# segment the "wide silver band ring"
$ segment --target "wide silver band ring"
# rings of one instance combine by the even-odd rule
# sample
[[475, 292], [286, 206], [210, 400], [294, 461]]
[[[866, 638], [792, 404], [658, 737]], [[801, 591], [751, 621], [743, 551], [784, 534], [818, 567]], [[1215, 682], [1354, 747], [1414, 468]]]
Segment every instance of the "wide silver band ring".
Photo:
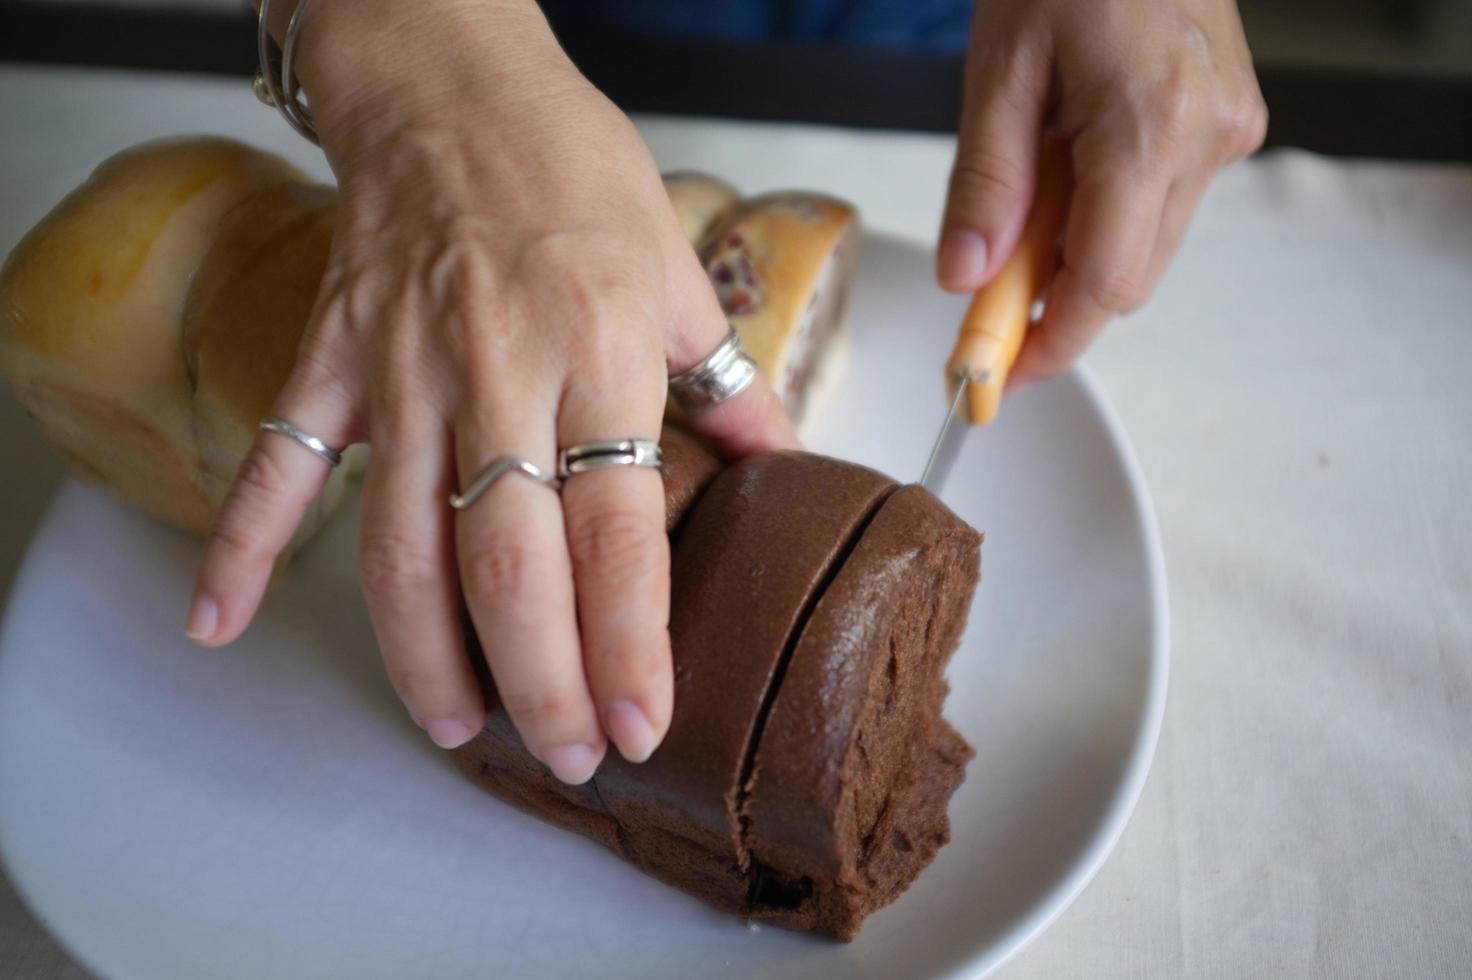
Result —
[[669, 379], [669, 393], [679, 407], [688, 414], [695, 414], [718, 405], [744, 390], [756, 377], [757, 365], [745, 352], [735, 328], [731, 328], [727, 336], [716, 349], [699, 363]]
[[341, 453], [329, 447], [321, 440], [309, 434], [283, 419], [271, 415], [262, 419], [259, 424], [259, 429], [289, 438], [315, 454], [334, 468], [342, 462]]
[[449, 499], [450, 505], [457, 510], [462, 510], [472, 505], [502, 477], [510, 473], [519, 473], [556, 491], [560, 486], [560, 481], [533, 463], [523, 458], [511, 456], [500, 456], [491, 461], [462, 493], [451, 495]]
[[662, 465], [662, 453], [658, 443], [652, 440], [628, 439], [613, 441], [589, 442], [565, 448], [559, 455], [558, 474], [563, 480], [575, 474], [611, 467], [631, 466], [657, 468]]

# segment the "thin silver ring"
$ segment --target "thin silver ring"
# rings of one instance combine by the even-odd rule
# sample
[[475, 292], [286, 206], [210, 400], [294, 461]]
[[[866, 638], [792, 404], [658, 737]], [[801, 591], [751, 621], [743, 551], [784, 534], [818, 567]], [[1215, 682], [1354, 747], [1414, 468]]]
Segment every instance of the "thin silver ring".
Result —
[[513, 472], [520, 473], [554, 490], [559, 489], [561, 482], [530, 461], [520, 457], [501, 456], [492, 460], [463, 493], [450, 495], [449, 502], [454, 509], [462, 510], [472, 505], [502, 477]]
[[669, 378], [669, 393], [679, 407], [688, 414], [695, 414], [718, 405], [744, 390], [756, 378], [757, 366], [744, 350], [736, 330], [731, 328], [722, 343], [709, 355], [693, 367]]
[[336, 468], [342, 461], [341, 453], [329, 447], [321, 440], [309, 434], [287, 421], [278, 417], [269, 416], [262, 419], [259, 424], [260, 430], [287, 437], [317, 455], [331, 466]]
[[642, 439], [625, 439], [625, 440], [590, 442], [568, 447], [559, 453], [558, 476], [564, 480], [575, 474], [603, 468], [629, 466], [659, 468], [663, 462], [661, 449], [656, 441]]

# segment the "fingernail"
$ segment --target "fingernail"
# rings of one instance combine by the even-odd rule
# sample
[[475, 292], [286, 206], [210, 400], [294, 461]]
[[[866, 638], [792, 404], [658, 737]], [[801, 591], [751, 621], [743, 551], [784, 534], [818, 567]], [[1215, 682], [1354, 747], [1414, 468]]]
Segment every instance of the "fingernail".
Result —
[[457, 719], [447, 718], [426, 719], [421, 726], [437, 746], [443, 749], [455, 749], [469, 742], [476, 734], [471, 726]]
[[938, 278], [942, 286], [947, 289], [962, 290], [973, 288], [985, 271], [988, 257], [988, 247], [984, 237], [971, 229], [954, 228], [943, 233], [938, 258]]
[[207, 595], [199, 594], [193, 600], [184, 629], [186, 636], [197, 641], [207, 640], [214, 636], [218, 628], [219, 612], [217, 602]]
[[604, 721], [607, 732], [618, 748], [622, 756], [631, 763], [641, 763], [647, 760], [659, 743], [654, 728], [643, 711], [634, 703], [624, 700], [609, 702], [604, 711]]
[[586, 782], [594, 773], [604, 753], [590, 744], [573, 744], [546, 749], [540, 755], [541, 760], [559, 780], [571, 785], [577, 785]]

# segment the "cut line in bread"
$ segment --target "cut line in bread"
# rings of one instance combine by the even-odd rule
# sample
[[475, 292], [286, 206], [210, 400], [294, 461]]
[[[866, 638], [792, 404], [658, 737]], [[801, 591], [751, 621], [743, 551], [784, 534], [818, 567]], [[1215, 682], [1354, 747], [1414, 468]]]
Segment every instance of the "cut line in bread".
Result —
[[[898, 486], [890, 486], [875, 499], [843, 544], [841, 549], [824, 571], [822, 580], [807, 598], [789, 634], [757, 713], [742, 765], [735, 810], [739, 833], [738, 854], [742, 870], [749, 870], [751, 863], [750, 835], [751, 827], [750, 800], [760, 748], [772, 710], [779, 696], [789, 666], [813, 614], [885, 502], [898, 490]], [[759, 881], [756, 875], [751, 875], [748, 903], [754, 904]]]
[[611, 753], [594, 779], [604, 803], [619, 824], [632, 859], [650, 873], [680, 887], [699, 887], [708, 898], [734, 911], [745, 911], [750, 889], [737, 812], [741, 787], [756, 739], [755, 726], [789, 642], [833, 568], [880, 499], [892, 490], [894, 481], [861, 467], [802, 453], [780, 452], [747, 459], [728, 468], [714, 481], [692, 509], [673, 552], [670, 630], [675, 672], [674, 713], [663, 744], [648, 761], [635, 766]]

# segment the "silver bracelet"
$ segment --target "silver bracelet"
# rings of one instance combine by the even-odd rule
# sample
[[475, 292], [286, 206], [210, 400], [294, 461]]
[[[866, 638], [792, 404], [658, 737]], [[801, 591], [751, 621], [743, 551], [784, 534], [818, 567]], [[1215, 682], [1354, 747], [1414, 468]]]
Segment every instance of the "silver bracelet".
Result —
[[313, 143], [319, 142], [311, 113], [305, 101], [293, 69], [297, 43], [309, 0], [299, 0], [288, 23], [278, 74], [272, 69], [271, 49], [272, 45], [268, 27], [271, 0], [260, 0], [257, 43], [259, 67], [253, 82], [253, 91], [261, 103], [277, 108], [295, 130]]

